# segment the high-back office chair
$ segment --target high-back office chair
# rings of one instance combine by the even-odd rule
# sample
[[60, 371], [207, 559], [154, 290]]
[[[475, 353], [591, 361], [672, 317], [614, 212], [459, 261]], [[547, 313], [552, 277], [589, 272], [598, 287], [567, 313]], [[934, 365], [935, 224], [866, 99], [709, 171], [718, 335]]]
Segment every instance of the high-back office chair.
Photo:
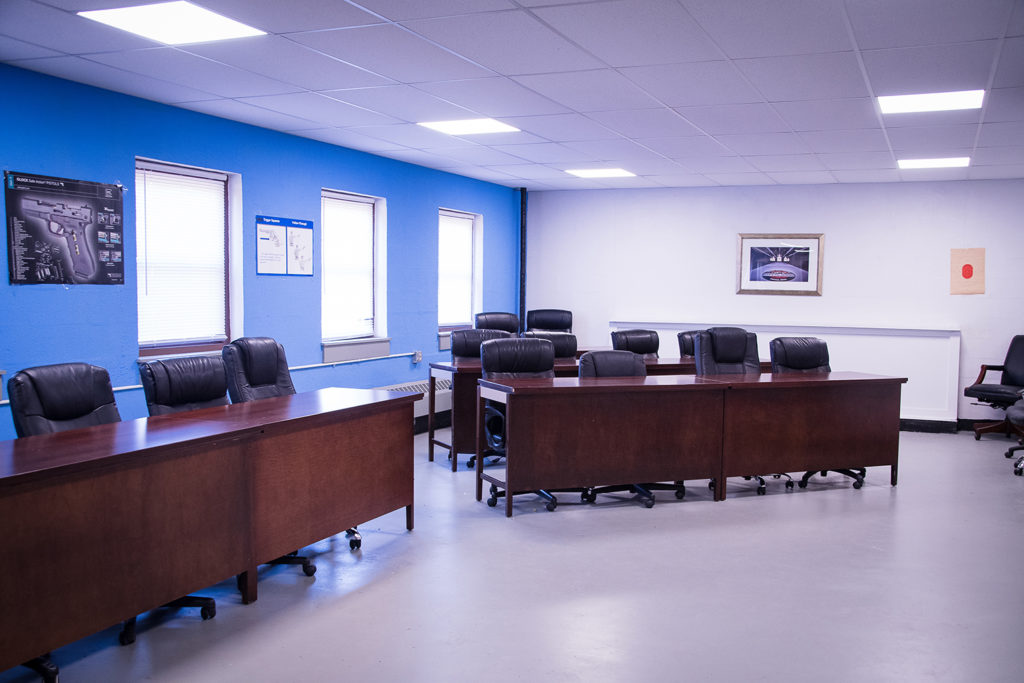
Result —
[[191, 356], [139, 363], [139, 369], [149, 414], [153, 416], [181, 412], [209, 407], [228, 405], [226, 369], [222, 357]]
[[677, 333], [677, 338], [679, 346], [680, 358], [695, 357], [695, 336], [699, 331], [695, 330], [693, 331], [685, 331]]
[[[981, 403], [1005, 410], [1016, 402], [1024, 389], [1024, 335], [1017, 335], [1012, 338], [1003, 365], [982, 365], [978, 377], [973, 385], [965, 388], [964, 395], [976, 399]], [[1014, 434], [1024, 439], [1024, 427], [1017, 425], [1005, 418], [1001, 420], [975, 423], [974, 429], [976, 441], [984, 433], [995, 433]], [[1003, 371], [998, 384], [984, 383], [988, 371]]]
[[[773, 374], [796, 373], [826, 373], [831, 371], [828, 349], [825, 341], [811, 337], [780, 337], [771, 340], [769, 347]], [[853, 479], [853, 486], [857, 489], [861, 488], [866, 474], [866, 467], [830, 470]], [[798, 482], [799, 488], [806, 488], [810, 477], [819, 471], [807, 471]], [[821, 475], [826, 477], [828, 470], [822, 470]], [[786, 482], [787, 488], [792, 486], [791, 480]]]
[[[630, 351], [619, 350], [593, 351], [585, 353], [579, 359], [579, 377], [645, 377], [647, 373], [643, 357]], [[611, 485], [585, 489], [581, 494], [582, 502], [594, 502], [597, 495], [625, 491], [636, 494], [648, 509], [655, 504], [654, 490], [673, 490], [677, 498], [682, 499], [685, 494], [685, 486], [681, 480], [671, 484], [667, 484], [655, 482]]]
[[575, 335], [567, 332], [533, 330], [523, 333], [523, 338], [533, 338], [546, 339], [552, 342], [554, 346], [554, 353], [556, 358], [575, 358], [578, 350], [577, 343], [577, 339]]
[[478, 329], [494, 329], [506, 331], [514, 335], [518, 335], [520, 330], [520, 322], [518, 316], [512, 313], [502, 312], [483, 312], [475, 315], [475, 323], [474, 327]]
[[[549, 340], [537, 338], [511, 338], [485, 341], [481, 346], [482, 379], [554, 378], [554, 344]], [[484, 429], [487, 451], [484, 455], [504, 457], [506, 453], [505, 410], [503, 405], [488, 402], [485, 406]], [[499, 491], [492, 483], [487, 504], [492, 507], [496, 505], [499, 497], [521, 493], [509, 491]], [[547, 500], [546, 508], [552, 512], [557, 506], [557, 498], [545, 489], [532, 492]]]
[[573, 315], [571, 311], [562, 309], [535, 309], [527, 312], [526, 325], [527, 331], [536, 330], [541, 331], [572, 332]]
[[[30, 368], [17, 372], [8, 382], [11, 413], [18, 437], [56, 433], [84, 427], [115, 423], [121, 420], [116, 404], [108, 372], [104, 368], [84, 363], [64, 363]], [[198, 596], [185, 596], [164, 605], [172, 608], [199, 607], [203, 621], [212, 618], [217, 612], [214, 598]], [[124, 621], [118, 640], [123, 645], [134, 643], [136, 635], [136, 617]]]
[[632, 329], [630, 330], [616, 330], [611, 332], [611, 337], [613, 349], [631, 351], [642, 356], [646, 359], [658, 359], [658, 352], [660, 343], [658, 333], [653, 330]]
[[480, 346], [483, 342], [492, 339], [513, 337], [511, 333], [503, 330], [487, 329], [466, 329], [451, 331], [451, 353], [453, 358], [480, 358]]

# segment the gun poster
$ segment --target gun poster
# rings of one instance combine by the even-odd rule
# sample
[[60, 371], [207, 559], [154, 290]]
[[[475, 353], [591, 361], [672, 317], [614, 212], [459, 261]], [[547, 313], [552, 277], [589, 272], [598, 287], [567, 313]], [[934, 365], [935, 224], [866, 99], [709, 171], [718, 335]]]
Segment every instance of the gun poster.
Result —
[[4, 180], [7, 223], [9, 277], [11, 284], [124, 284], [123, 189], [117, 185], [4, 171]]

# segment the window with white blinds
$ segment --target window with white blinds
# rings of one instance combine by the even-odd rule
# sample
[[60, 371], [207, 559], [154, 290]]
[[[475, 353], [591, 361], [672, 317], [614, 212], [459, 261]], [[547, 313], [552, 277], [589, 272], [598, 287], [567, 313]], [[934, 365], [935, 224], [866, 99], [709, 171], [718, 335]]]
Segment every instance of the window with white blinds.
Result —
[[473, 321], [474, 304], [475, 250], [475, 215], [442, 209], [439, 214], [438, 283], [438, 325], [443, 327], [471, 325]]
[[375, 330], [375, 198], [324, 190], [322, 194], [321, 248], [322, 256], [322, 337], [324, 341], [374, 336]]
[[221, 344], [228, 339], [227, 290], [227, 175], [204, 170], [138, 161], [136, 171], [136, 225], [138, 292], [138, 335], [140, 348], [149, 350], [186, 345]]

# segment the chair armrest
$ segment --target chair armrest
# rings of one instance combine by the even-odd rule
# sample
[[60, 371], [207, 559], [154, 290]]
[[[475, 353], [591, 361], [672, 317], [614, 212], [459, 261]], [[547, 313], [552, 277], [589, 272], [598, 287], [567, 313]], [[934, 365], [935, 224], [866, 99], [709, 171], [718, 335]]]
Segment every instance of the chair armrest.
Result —
[[979, 375], [974, 384], [979, 384], [983, 383], [985, 376], [988, 371], [1004, 371], [1004, 365], [988, 365], [982, 364]]

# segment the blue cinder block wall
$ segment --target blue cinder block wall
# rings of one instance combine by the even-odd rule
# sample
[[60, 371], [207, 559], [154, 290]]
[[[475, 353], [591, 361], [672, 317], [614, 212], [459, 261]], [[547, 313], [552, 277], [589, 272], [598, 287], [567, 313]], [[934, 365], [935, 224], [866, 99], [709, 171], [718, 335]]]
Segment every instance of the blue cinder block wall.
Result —
[[[137, 307], [134, 226], [134, 170], [136, 157], [217, 169], [242, 175], [244, 334], [275, 337], [285, 346], [291, 366], [321, 363], [319, 257], [313, 278], [256, 275], [255, 215], [270, 215], [315, 220], [314, 245], [319, 256], [320, 191], [323, 187], [387, 198], [387, 327], [392, 353], [423, 351], [421, 363], [402, 357], [293, 373], [298, 391], [328, 386], [372, 387], [427, 378], [429, 361], [447, 357], [437, 343], [437, 213], [440, 206], [484, 215], [483, 310], [518, 310], [519, 194], [513, 189], [181, 109], [0, 64], [0, 92], [6, 94], [0, 112], [0, 165], [5, 170], [125, 185], [125, 285], [10, 285], [6, 276], [0, 283], [0, 367], [8, 375], [24, 367], [79, 360], [108, 368], [114, 387], [137, 385]], [[141, 388], [116, 393], [123, 420], [147, 415]], [[0, 405], [0, 439], [15, 438], [8, 405]], [[6, 238], [2, 258], [7, 261]]]

